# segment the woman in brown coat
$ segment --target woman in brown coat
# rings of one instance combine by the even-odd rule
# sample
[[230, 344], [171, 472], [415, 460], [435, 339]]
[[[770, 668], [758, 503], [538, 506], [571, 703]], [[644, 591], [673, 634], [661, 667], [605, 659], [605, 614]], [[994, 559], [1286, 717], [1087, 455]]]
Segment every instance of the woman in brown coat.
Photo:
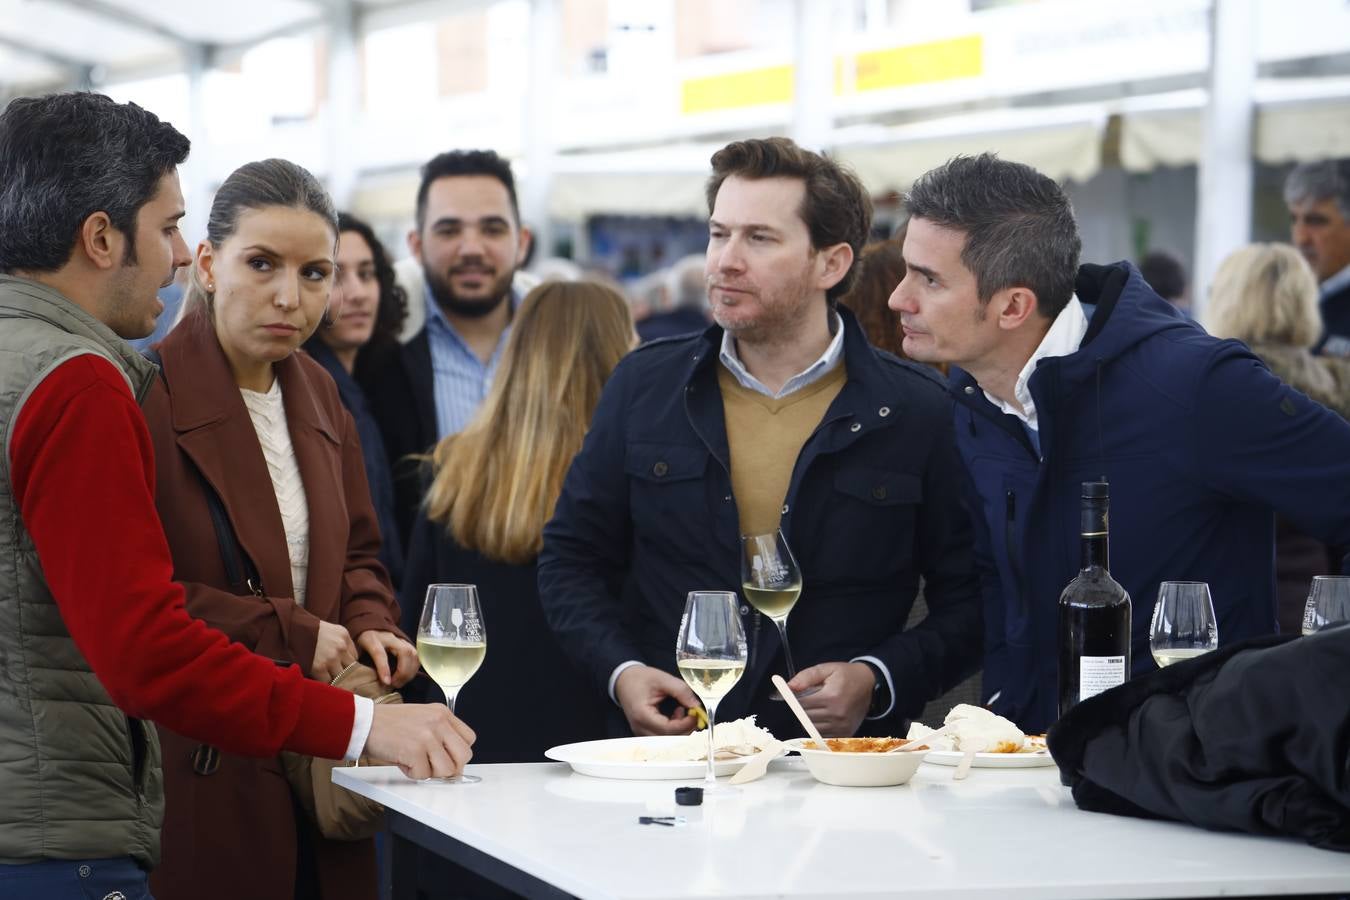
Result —
[[[353, 420], [341, 404], [335, 385], [319, 365], [296, 350], [326, 315], [334, 281], [337, 217], [325, 192], [309, 172], [281, 159], [245, 165], [226, 180], [213, 202], [206, 240], [199, 246], [182, 320], [158, 347], [164, 372], [144, 404], [157, 458], [157, 503], [173, 556], [175, 579], [186, 585], [188, 611], [261, 655], [298, 665], [313, 678], [331, 680], [363, 652], [394, 686], [405, 682], [417, 671], [416, 651], [395, 626], [399, 616], [386, 572], [377, 560], [380, 541]], [[161, 729], [166, 797], [162, 866], [152, 874], [152, 890], [159, 900], [228, 898], [354, 900], [376, 897], [373, 842], [328, 842], [298, 812], [280, 762], [220, 755], [217, 768], [197, 743]], [[211, 493], [218, 497], [243, 557], [228, 561], [212, 516]], [[352, 745], [363, 740], [360, 711]]]

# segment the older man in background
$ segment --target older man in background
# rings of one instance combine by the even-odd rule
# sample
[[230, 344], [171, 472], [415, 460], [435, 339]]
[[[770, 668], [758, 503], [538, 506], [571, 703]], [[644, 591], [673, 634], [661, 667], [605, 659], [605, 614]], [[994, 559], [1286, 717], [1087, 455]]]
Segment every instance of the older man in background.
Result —
[[1291, 240], [1310, 263], [1320, 283], [1321, 301], [1320, 305], [1325, 331], [1317, 352], [1327, 356], [1350, 357], [1350, 159], [1316, 161], [1299, 165], [1288, 176], [1284, 189], [1284, 198], [1290, 212]]

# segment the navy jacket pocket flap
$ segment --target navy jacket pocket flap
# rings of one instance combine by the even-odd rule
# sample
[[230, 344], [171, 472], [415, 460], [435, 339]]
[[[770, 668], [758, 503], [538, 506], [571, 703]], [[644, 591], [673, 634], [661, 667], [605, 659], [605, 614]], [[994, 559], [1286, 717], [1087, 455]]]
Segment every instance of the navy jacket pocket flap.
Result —
[[708, 452], [700, 447], [647, 443], [635, 443], [628, 446], [625, 461], [625, 471], [629, 476], [655, 483], [679, 481], [702, 477], [707, 467]]
[[923, 498], [922, 481], [918, 476], [876, 469], [854, 468], [840, 471], [836, 474], [834, 483], [837, 491], [874, 505], [918, 504]]

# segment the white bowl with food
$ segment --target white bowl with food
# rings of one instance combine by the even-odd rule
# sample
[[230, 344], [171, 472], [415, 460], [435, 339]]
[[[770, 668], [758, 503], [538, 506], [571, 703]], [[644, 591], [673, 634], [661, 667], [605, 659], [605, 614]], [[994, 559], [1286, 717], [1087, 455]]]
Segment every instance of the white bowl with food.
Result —
[[812, 739], [802, 738], [786, 742], [788, 747], [800, 754], [814, 778], [825, 784], [854, 787], [872, 787], [900, 785], [909, 781], [917, 770], [930, 748], [922, 744], [912, 745], [915, 749], [886, 752], [905, 741], [899, 738], [827, 738], [830, 750], [821, 749]]

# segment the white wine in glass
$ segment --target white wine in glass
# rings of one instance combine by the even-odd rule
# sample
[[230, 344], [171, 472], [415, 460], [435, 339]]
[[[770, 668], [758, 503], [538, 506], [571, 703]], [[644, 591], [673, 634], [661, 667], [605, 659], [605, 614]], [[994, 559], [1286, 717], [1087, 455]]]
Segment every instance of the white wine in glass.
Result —
[[728, 592], [694, 592], [689, 593], [678, 633], [676, 647], [676, 664], [681, 676], [703, 703], [708, 717], [708, 742], [705, 792], [726, 793], [736, 789], [715, 784], [715, 753], [714, 726], [717, 704], [738, 682], [746, 667], [748, 647], [735, 593]]
[[744, 673], [745, 662], [722, 660], [686, 659], [678, 660], [677, 667], [682, 677], [700, 698], [710, 697], [719, 700], [734, 687]]
[[[786, 678], [790, 681], [797, 672], [791, 653], [786, 632], [788, 617], [798, 600], [802, 590], [802, 575], [780, 529], [772, 533], [742, 536], [742, 588], [745, 598], [754, 608], [774, 622], [780, 636], [785, 658]], [[782, 697], [773, 691], [769, 699], [781, 701]], [[814, 689], [800, 693], [804, 695], [813, 693]]]
[[1161, 669], [1183, 660], [1197, 657], [1218, 648], [1218, 632], [1216, 619], [1208, 583], [1168, 581], [1161, 584], [1151, 623], [1150, 648], [1155, 662]]
[[[423, 668], [444, 692], [449, 709], [453, 714], [458, 693], [482, 665], [486, 654], [486, 636], [482, 613], [475, 585], [434, 584], [428, 586], [417, 635], [417, 652]], [[482, 780], [477, 776], [463, 774], [452, 778], [438, 779], [442, 783], [475, 783]]]

